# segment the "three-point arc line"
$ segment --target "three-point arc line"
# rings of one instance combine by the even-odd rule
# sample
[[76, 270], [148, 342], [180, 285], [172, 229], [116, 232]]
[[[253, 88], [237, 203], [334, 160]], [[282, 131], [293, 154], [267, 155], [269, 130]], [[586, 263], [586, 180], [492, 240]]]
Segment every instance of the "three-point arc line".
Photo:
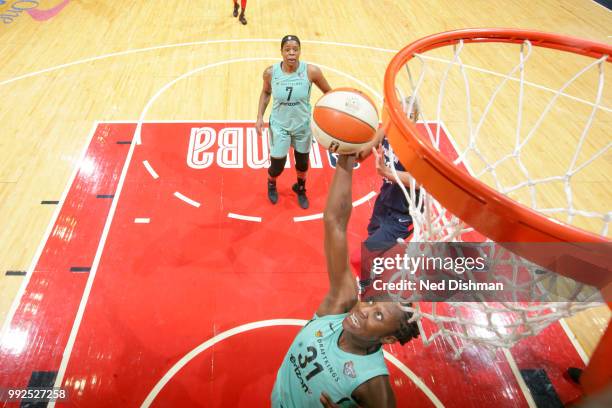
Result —
[[232, 213], [231, 212], [227, 214], [228, 218], [230, 218], [248, 221], [256, 222], [260, 222], [262, 221], [262, 217], [251, 216], [243, 215]]
[[[179, 359], [160, 379], [149, 393], [139, 408], [148, 408], [156, 399], [159, 394], [172, 379], [191, 361], [196, 358], [202, 353], [219, 343], [231, 337], [247, 332], [258, 329], [279, 326], [304, 326], [307, 322], [306, 320], [294, 319], [273, 319], [269, 320], [256, 321], [232, 328], [216, 335], [209, 339], [190, 351]], [[396, 357], [385, 350], [383, 352], [385, 358], [411, 380], [416, 387], [420, 389], [436, 408], [444, 408], [443, 404], [422, 379], [418, 376]]]
[[294, 222], [299, 222], [308, 221], [312, 220], [319, 219], [323, 218], [323, 213], [319, 213], [311, 215], [295, 217], [293, 218]]
[[147, 170], [154, 179], [158, 179], [159, 177], [159, 176], [152, 167], [146, 159], [145, 161], [144, 159], [143, 164]]
[[198, 202], [184, 195], [179, 192], [174, 192], [174, 196], [187, 203], [197, 208], [199, 208], [201, 204]]
[[[294, 222], [301, 222], [324, 218], [323, 217], [323, 213], [319, 213], [315, 214], [304, 216], [295, 217], [293, 218]], [[372, 191], [371, 191], [363, 197], [353, 202], [351, 206], [356, 207], [366, 202], [375, 196], [376, 196], [376, 192]]]
[[[250, 221], [255, 222], [261, 222], [263, 217], [250, 216], [232, 213], [228, 213], [228, 218]], [[312, 220], [319, 219], [323, 218], [323, 213], [318, 213], [312, 215], [295, 217], [293, 218], [294, 222], [300, 222]], [[373, 197], [376, 196], [376, 192], [372, 191], [363, 197], [357, 200], [352, 203], [353, 207], [360, 205], [369, 200]]]

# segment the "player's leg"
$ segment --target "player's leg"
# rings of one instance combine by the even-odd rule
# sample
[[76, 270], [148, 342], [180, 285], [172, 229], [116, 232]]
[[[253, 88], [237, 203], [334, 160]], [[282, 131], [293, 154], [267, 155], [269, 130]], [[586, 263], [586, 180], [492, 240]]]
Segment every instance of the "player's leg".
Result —
[[275, 205], [278, 200], [278, 194], [276, 184], [277, 177], [283, 172], [290, 144], [290, 136], [280, 128], [275, 127], [271, 119], [269, 128], [270, 142], [270, 166], [268, 169], [268, 184], [267, 182], [268, 196], [269, 200]]
[[[371, 283], [370, 274], [370, 270], [371, 256], [369, 256], [369, 250], [367, 245], [363, 245], [363, 248], [360, 248], [358, 254], [353, 254], [354, 258], [351, 258], [351, 263], [359, 275], [360, 290], [362, 290]], [[364, 243], [365, 244], [370, 244], [367, 240], [379, 230], [384, 219], [387, 211], [386, 207], [383, 205], [379, 195], [376, 200], [373, 209], [367, 228], [368, 237]], [[378, 239], [376, 236], [374, 240]]]
[[306, 178], [309, 165], [309, 155], [312, 144], [312, 133], [309, 123], [306, 126], [294, 135], [291, 141], [294, 148], [294, 153], [296, 168], [297, 182], [292, 186], [293, 191], [297, 194], [298, 202], [301, 208], [306, 209], [310, 206], [306, 194]]
[[408, 215], [382, 206], [382, 210], [377, 211], [373, 216], [376, 215], [376, 222], [380, 224], [377, 229], [373, 230], [364, 243], [369, 252], [377, 255], [377, 256], [393, 247], [397, 242], [398, 239], [407, 239], [412, 233], [412, 218]]
[[241, 10], [239, 18], [239, 21], [244, 25], [248, 24], [247, 23], [247, 19], [246, 21], [245, 14], [246, 4], [247, 0], [241, 0]]
[[397, 242], [398, 238], [405, 239], [409, 237], [412, 233], [412, 218], [407, 214], [392, 210], [380, 204], [375, 206], [368, 228], [368, 237], [364, 242], [364, 250], [362, 256], [362, 262], [360, 270], [360, 286], [363, 291], [372, 281], [371, 266], [371, 262], [373, 258], [381, 256], [394, 247]]
[[294, 155], [296, 164], [296, 168], [297, 182], [292, 186], [292, 190], [297, 194], [298, 203], [302, 209], [306, 209], [309, 207], [309, 203], [308, 199], [306, 195], [306, 176], [308, 168], [309, 153], [301, 153], [294, 149]]
[[276, 185], [276, 181], [277, 177], [281, 174], [284, 168], [286, 162], [287, 156], [278, 158], [274, 157], [270, 157], [270, 166], [268, 169], [268, 182], [267, 186], [268, 192], [268, 198], [272, 204], [276, 204], [278, 200], [278, 193]]
[[388, 224], [389, 224], [388, 228], [396, 238], [407, 239], [412, 233], [414, 228], [412, 218], [409, 213], [406, 213], [395, 210], [390, 210], [386, 218]]
[[381, 200], [379, 195], [376, 200], [373, 209], [371, 217], [369, 222], [367, 228], [368, 237], [375, 233], [380, 227], [382, 221], [386, 213], [386, 209]]
[[233, 12], [233, 17], [238, 17], [239, 7], [238, 0], [233, 0], [234, 5]]

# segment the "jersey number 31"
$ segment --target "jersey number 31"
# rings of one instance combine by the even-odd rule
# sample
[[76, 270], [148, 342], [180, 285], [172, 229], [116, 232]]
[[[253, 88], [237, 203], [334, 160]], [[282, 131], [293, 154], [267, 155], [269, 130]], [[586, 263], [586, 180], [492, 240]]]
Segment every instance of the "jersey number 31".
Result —
[[[300, 354], [298, 356], [298, 362], [301, 369], [304, 369], [311, 362], [316, 359], [317, 355], [317, 351], [315, 347], [311, 346], [308, 346], [307, 349], [308, 352], [305, 357]], [[315, 368], [311, 371], [305, 377], [307, 381], [319, 373], [323, 371], [323, 366], [317, 362], [313, 362]]]

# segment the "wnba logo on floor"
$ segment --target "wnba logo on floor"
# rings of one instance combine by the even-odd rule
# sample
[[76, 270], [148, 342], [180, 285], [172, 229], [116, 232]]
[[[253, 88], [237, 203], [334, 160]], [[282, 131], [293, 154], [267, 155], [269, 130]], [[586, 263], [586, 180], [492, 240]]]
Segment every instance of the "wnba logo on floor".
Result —
[[[211, 127], [200, 127], [191, 129], [186, 161], [189, 167], [195, 169], [206, 169], [215, 163], [222, 168], [245, 168], [245, 162], [247, 167], [254, 169], [269, 168], [269, 129], [264, 129], [261, 136], [258, 135], [254, 126], [248, 126], [223, 127], [216, 130]], [[330, 167], [335, 167], [336, 161], [336, 155], [322, 150], [314, 140], [310, 153], [310, 167], [314, 169], [323, 168], [323, 155]], [[291, 154], [289, 158], [285, 167], [291, 167]]]
[[[13, 23], [25, 10], [35, 21], [46, 21], [56, 16], [71, 0], [65, 0], [55, 6], [45, 10], [38, 9], [40, 1], [14, 1], [7, 10], [2, 11], [0, 15], [0, 20], [7, 25]], [[6, 0], [0, 0], [0, 6], [6, 4]]]

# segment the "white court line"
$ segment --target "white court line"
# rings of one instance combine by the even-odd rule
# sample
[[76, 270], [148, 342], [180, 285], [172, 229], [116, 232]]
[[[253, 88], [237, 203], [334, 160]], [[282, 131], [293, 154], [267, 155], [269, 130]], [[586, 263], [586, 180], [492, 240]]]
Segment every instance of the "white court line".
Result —
[[[234, 63], [260, 61], [280, 61], [281, 59], [277, 57], [247, 57], [220, 61], [202, 66], [189, 71], [170, 81], [163, 86], [148, 100], [139, 117], [136, 129], [136, 144], [142, 144], [141, 134], [142, 126], [145, 122], [145, 117], [149, 110], [160, 96], [171, 87], [178, 82], [195, 74], [213, 68]], [[320, 67], [336, 73], [349, 79], [358, 84], [364, 89], [368, 90], [373, 95], [380, 100], [382, 100], [382, 96], [375, 90], [364, 82], [350, 75], [331, 67], [318, 63], [314, 63]]]
[[262, 217], [250, 216], [231, 213], [232, 212], [228, 213], [227, 217], [230, 218], [241, 220], [256, 222], [260, 222], [262, 221]]
[[174, 192], [174, 196], [191, 205], [197, 208], [199, 208], [201, 204], [198, 202], [184, 195], [179, 192]]
[[586, 366], [590, 360], [587, 354], [583, 348], [577, 340], [576, 336], [566, 323], [565, 319], [560, 319], [559, 322], [561, 326], [579, 355]]
[[205, 65], [189, 71], [170, 81], [165, 84], [148, 100], [139, 117], [135, 133], [136, 137], [135, 136], [136, 143], [140, 145], [142, 142], [141, 131], [146, 115], [151, 107], [162, 94], [176, 83], [190, 76], [208, 69], [233, 63], [259, 61], [267, 61], [272, 60], [277, 61], [281, 60], [277, 57], [276, 58], [258, 57], [250, 57], [248, 58], [242, 58], [226, 60]]
[[356, 207], [368, 201], [372, 198], [378, 194], [374, 191], [371, 191], [371, 192], [367, 194], [363, 197], [353, 202], [351, 206]]
[[148, 160], [144, 160], [142, 163], [150, 174], [154, 179], [158, 179], [159, 177], [159, 176], [152, 167], [149, 163]]
[[[254, 124], [256, 122], [252, 119], [240, 120], [229, 120], [231, 119], [224, 120], [214, 119], [208, 120], [200, 118], [190, 120], [186, 119], [174, 120], [153, 120], [151, 119], [142, 121], [141, 123], [146, 124], [169, 123], [179, 123], [183, 124], [188, 123], [198, 124], [215, 123], [250, 123]], [[100, 121], [100, 123], [119, 124], [136, 124], [140, 122], [137, 120], [132, 119], [128, 120], [116, 120]]]
[[514, 375], [516, 379], [530, 408], [537, 408], [537, 405], [536, 405], [530, 390], [526, 384], [511, 353], [509, 349], [505, 348], [502, 348], [502, 351], [507, 360]]
[[135, 218], [134, 221], [134, 223], [141, 224], [146, 224], [150, 223], [150, 218]]
[[[106, 54], [100, 56], [83, 59], [72, 62], [59, 65], [30, 73], [21, 75], [4, 81], [0, 81], [0, 86], [41, 74], [76, 65], [113, 57], [154, 50], [199, 45], [230, 43], [278, 42], [278, 39], [236, 39], [234, 40], [215, 40], [195, 42], [181, 43], [149, 47]], [[396, 53], [401, 50], [395, 50], [369, 46], [365, 46], [356, 44], [313, 40], [302, 40], [302, 43], [339, 46], [352, 48], [365, 49], [390, 53]], [[476, 71], [485, 72], [493, 75], [505, 77], [505, 74], [492, 71], [466, 64], [463, 64], [465, 68], [472, 69]], [[526, 84], [557, 94], [557, 91], [525, 80]], [[439, 58], [418, 54], [423, 58], [446, 63], [450, 63], [452, 61]], [[563, 93], [559, 93], [561, 95], [587, 104], [593, 106], [591, 102]], [[600, 105], [600, 109], [612, 112], [611, 108]], [[518, 79], [510, 78], [512, 80], [518, 81]]]
[[[610, 12], [612, 11], [605, 6], [594, 0], [592, 0], [595, 4], [603, 8], [608, 12]], [[612, 36], [608, 36], [611, 37], [612, 37]]]
[[[141, 405], [141, 408], [147, 408], [153, 403], [160, 392], [181, 369], [201, 353], [218, 343], [232, 336], [249, 331], [265, 327], [282, 326], [304, 326], [307, 322], [306, 320], [294, 319], [273, 319], [244, 324], [225, 331], [204, 342], [179, 359], [162, 377], [156, 384], [147, 396]], [[443, 404], [419, 377], [390, 353], [384, 351], [385, 358], [399, 369], [428, 397], [437, 408], [443, 408]]]
[[409, 378], [430, 400], [436, 408], [444, 408], [444, 405], [442, 403], [426, 384], [422, 381], [420, 377], [417, 375], [404, 364], [395, 356], [387, 351], [383, 350], [383, 354], [387, 360], [393, 364]]
[[311, 215], [295, 217], [293, 218], [294, 222], [301, 222], [313, 220], [318, 219], [322, 219], [323, 217], [323, 213], [319, 213]]
[[[293, 217], [294, 222], [302, 222], [314, 220], [323, 218], [323, 213], [312, 214], [312, 215]], [[372, 190], [371, 192], [367, 194], [363, 197], [353, 202], [351, 206], [356, 207], [366, 202], [378, 194]]]
[[65, 187], [57, 206], [44, 233], [44, 237], [41, 241], [29, 266], [26, 274], [6, 316], [5, 321], [0, 332], [0, 346], [5, 337], [19, 305], [36, 266], [50, 235], [71, 187], [86, 156], [87, 151], [92, 140], [99, 123], [94, 122], [87, 138], [84, 146]]
[[[0, 86], [41, 74], [81, 64], [113, 57], [143, 52], [169, 48], [176, 48], [190, 46], [215, 44], [234, 43], [243, 43], [266, 42], [279, 43], [279, 39], [233, 39], [231, 40], [213, 40], [161, 45], [106, 54], [94, 57], [91, 57], [63, 64], [37, 71], [25, 74], [6, 80], [0, 82]], [[378, 51], [390, 53], [395, 53], [400, 50], [396, 50], [355, 44], [326, 41], [310, 40], [301, 40], [301, 43], [325, 45], [329, 45]]]
[[[128, 170], [136, 145], [134, 142], [134, 135], [126, 158], [118, 184], [100, 239], [83, 294], [79, 306], [66, 346], [63, 352], [61, 363], [58, 371], [54, 386], [58, 388], [62, 386], [64, 377], [81, 323], [92, 287], [98, 268], [105, 244], [114, 216], [117, 206], [127, 174]], [[55, 401], [51, 401], [47, 407], [51, 408], [55, 407]]]

